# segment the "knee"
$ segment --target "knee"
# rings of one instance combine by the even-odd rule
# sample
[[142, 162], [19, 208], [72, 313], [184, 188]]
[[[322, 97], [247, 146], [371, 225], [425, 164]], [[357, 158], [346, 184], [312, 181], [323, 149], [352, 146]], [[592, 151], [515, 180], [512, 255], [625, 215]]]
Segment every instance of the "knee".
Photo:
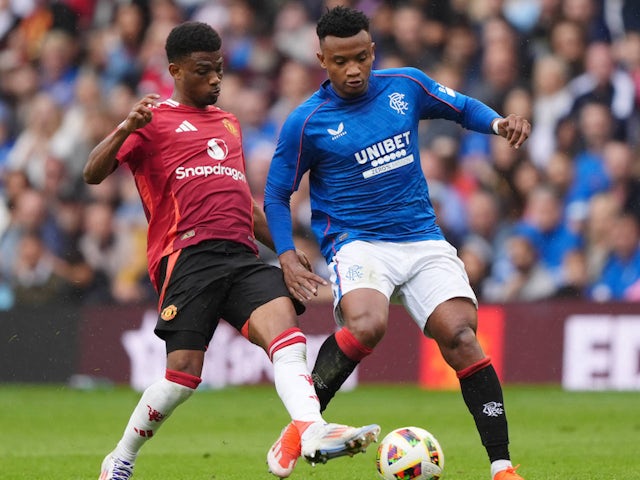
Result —
[[387, 324], [386, 317], [369, 313], [353, 319], [348, 320], [345, 325], [357, 340], [364, 345], [372, 348], [376, 346], [384, 336], [386, 332]]
[[475, 347], [478, 343], [475, 331], [470, 325], [461, 325], [456, 328], [446, 332], [441, 339], [437, 340], [440, 345], [452, 351], [460, 351]]
[[454, 299], [440, 305], [428, 319], [425, 329], [425, 334], [432, 337], [438, 344], [442, 350], [451, 351], [457, 351], [469, 348], [475, 348], [477, 344], [476, 332], [477, 322], [477, 314], [474, 306], [465, 301]]
[[465, 325], [454, 329], [448, 330], [442, 335], [435, 339], [439, 347], [445, 361], [456, 371], [463, 369], [485, 357], [483, 350], [478, 341], [474, 330], [470, 325]]
[[187, 374], [198, 377], [201, 376], [204, 358], [204, 352], [192, 350], [177, 350], [179, 351], [174, 351], [168, 354], [166, 367], [170, 370]]

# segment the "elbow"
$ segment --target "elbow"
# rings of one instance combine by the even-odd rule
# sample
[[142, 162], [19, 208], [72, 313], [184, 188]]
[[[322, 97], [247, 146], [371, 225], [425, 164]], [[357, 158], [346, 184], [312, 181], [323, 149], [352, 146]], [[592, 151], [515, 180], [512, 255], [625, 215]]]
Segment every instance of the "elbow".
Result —
[[101, 179], [94, 175], [92, 173], [89, 169], [85, 168], [83, 172], [83, 178], [85, 183], [93, 185], [101, 183]]
[[117, 163], [114, 162], [112, 165], [106, 165], [98, 161], [92, 161], [91, 156], [88, 161], [83, 170], [83, 178], [85, 183], [94, 185], [99, 184], [117, 168]]

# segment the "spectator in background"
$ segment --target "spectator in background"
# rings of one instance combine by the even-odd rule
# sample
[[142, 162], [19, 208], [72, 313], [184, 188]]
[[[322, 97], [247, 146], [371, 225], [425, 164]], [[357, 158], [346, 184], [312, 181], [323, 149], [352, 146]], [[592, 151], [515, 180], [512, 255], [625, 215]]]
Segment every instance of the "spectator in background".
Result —
[[11, 285], [15, 306], [38, 306], [55, 305], [64, 302], [68, 304], [78, 302], [82, 297], [82, 287], [90, 277], [91, 273], [87, 266], [81, 262], [77, 263], [70, 263], [52, 254], [46, 247], [42, 239], [37, 233], [29, 232], [22, 237], [17, 253], [11, 278]]
[[247, 180], [251, 191], [254, 198], [259, 205], [263, 205], [264, 189], [268, 172], [275, 147], [274, 143], [270, 141], [263, 141], [254, 145], [246, 155]]
[[274, 44], [276, 48], [281, 56], [294, 62], [298, 62], [308, 67], [315, 66], [316, 59], [315, 54], [317, 43], [314, 25], [310, 19], [308, 10], [302, 1], [290, 0], [285, 2], [279, 10], [275, 19], [274, 32]]
[[542, 182], [542, 174], [529, 159], [528, 157], [524, 156], [520, 161], [515, 164], [512, 176], [513, 186], [515, 193], [515, 198], [516, 206], [520, 206], [521, 203], [526, 200], [529, 196]]
[[637, 116], [637, 109], [640, 104], [640, 31], [631, 31], [620, 40], [617, 45], [618, 59], [622, 68], [628, 72], [633, 82], [635, 102], [633, 106]]
[[[531, 2], [536, 5], [537, 9], [534, 23], [525, 34], [525, 39], [530, 42], [530, 50], [533, 56], [537, 58], [550, 52], [550, 41], [551, 31], [553, 27], [561, 18], [562, 0], [543, 0]], [[518, 8], [518, 3], [515, 2], [514, 8]]]
[[441, 63], [456, 71], [461, 78], [465, 80], [465, 84], [454, 85], [446, 82], [440, 82], [458, 91], [466, 90], [469, 84], [476, 80], [478, 75], [478, 51], [479, 47], [475, 33], [469, 22], [462, 17], [448, 28], [447, 33], [443, 44], [441, 58]]
[[7, 211], [15, 209], [16, 202], [19, 195], [26, 190], [30, 188], [29, 180], [25, 172], [21, 170], [6, 170], [2, 176], [2, 199]]
[[602, 1], [598, 0], [562, 0], [561, 14], [565, 19], [576, 22], [585, 33], [587, 43], [599, 42], [609, 42], [611, 38], [608, 27], [603, 17], [602, 5]]
[[640, 31], [640, 4], [634, 0], [622, 0], [622, 9], [620, 12], [621, 19], [623, 23], [623, 27], [627, 33], [638, 32]]
[[59, 229], [49, 211], [44, 195], [39, 191], [32, 188], [24, 188], [16, 195], [14, 204], [12, 209], [10, 222], [0, 237], [0, 269], [6, 278], [11, 278], [14, 272], [20, 245], [24, 237], [28, 234], [37, 235], [43, 242], [46, 249], [56, 256], [61, 253], [61, 238]]
[[567, 85], [569, 74], [566, 63], [554, 55], [546, 55], [534, 61], [532, 82], [533, 94], [532, 133], [531, 141], [528, 145], [528, 150], [533, 163], [540, 168], [544, 168], [555, 151], [557, 146], [555, 133], [559, 120], [570, 112], [573, 100]]
[[173, 87], [173, 83], [171, 77], [168, 73], [168, 67], [164, 50], [164, 40], [171, 29], [176, 25], [175, 20], [156, 20], [151, 23], [145, 33], [138, 58], [140, 65], [140, 79], [137, 86], [138, 92], [147, 92], [151, 91], [158, 92], [164, 97], [170, 96]]
[[554, 24], [550, 32], [550, 42], [549, 40], [550, 53], [556, 55], [565, 62], [569, 69], [569, 77], [572, 78], [583, 73], [583, 60], [585, 51], [587, 47], [586, 35], [579, 23], [569, 20], [563, 19]]
[[225, 39], [225, 68], [244, 75], [248, 81], [259, 81], [262, 75], [270, 75], [275, 69], [277, 62], [277, 53], [269, 36], [267, 26], [272, 15], [268, 3], [252, 2], [245, 0], [236, 0], [219, 4], [204, 5], [201, 11], [195, 13], [193, 19], [206, 22], [217, 28], [220, 33]]
[[43, 0], [34, 0], [34, 2], [24, 2], [26, 8], [22, 11], [21, 20], [16, 26], [14, 30], [16, 37], [16, 43], [20, 44], [24, 55], [23, 59], [29, 62], [36, 60], [39, 56], [42, 43], [48, 33], [58, 29], [72, 34], [77, 31], [78, 21], [77, 13], [65, 2], [61, 1], [52, 2]]
[[[279, 69], [275, 89], [277, 94], [273, 103], [269, 106], [267, 116], [269, 123], [273, 124], [276, 131], [279, 131], [287, 116], [296, 106], [313, 93], [313, 87], [316, 83], [314, 73], [318, 70], [315, 70], [301, 62], [289, 59], [286, 59]], [[225, 83], [228, 81], [225, 77]]]
[[471, 193], [465, 203], [466, 212], [465, 216], [467, 223], [467, 236], [478, 236], [490, 245], [492, 257], [500, 251], [510, 226], [503, 213], [504, 205], [501, 205], [498, 197], [492, 190], [481, 188]]
[[439, 224], [445, 232], [445, 236], [454, 246], [458, 247], [467, 227], [464, 206], [464, 197], [474, 186], [465, 185], [464, 179], [460, 176], [457, 161], [458, 144], [449, 136], [440, 136], [432, 140], [430, 148], [420, 148], [420, 159], [422, 170], [429, 184], [430, 197], [434, 203]]
[[[521, 218], [525, 194], [542, 179], [555, 187], [564, 203], [563, 223], [574, 233], [588, 232], [592, 220], [591, 197], [614, 192], [624, 209], [640, 216], [635, 151], [640, 144], [640, 26], [638, 1], [564, 0], [467, 2], [430, 1], [382, 2], [376, 0], [357, 3], [372, 16], [372, 35], [376, 45], [375, 68], [405, 66], [399, 45], [434, 79], [452, 90], [472, 92], [476, 89], [499, 84], [515, 72], [515, 81], [494, 97], [501, 104], [525, 98], [523, 86], [531, 93], [532, 139], [521, 152], [503, 151], [490, 143], [491, 137], [471, 134], [447, 121], [427, 120], [420, 125], [421, 148], [434, 158], [440, 158], [440, 136], [448, 136], [462, 146], [453, 156], [437, 189], [457, 195], [456, 202], [439, 207], [444, 218], [450, 219], [462, 252], [468, 234], [458, 228], [471, 220], [454, 212], [467, 210], [474, 189], [492, 189], [499, 197], [507, 223]], [[125, 118], [141, 92], [166, 91], [172, 86], [166, 72], [162, 40], [170, 25], [197, 16], [229, 35], [229, 60], [225, 67], [225, 87], [217, 105], [239, 113], [254, 97], [246, 89], [258, 92], [264, 101], [263, 114], [274, 127], [267, 135], [258, 134], [246, 162], [253, 191], [264, 181], [265, 158], [287, 113], [306, 96], [317, 81], [315, 19], [338, 0], [315, 2], [308, 0], [267, 1], [135, 0], [128, 2], [12, 1], [0, 14], [0, 171], [5, 185], [1, 185], [0, 233], [7, 227], [22, 170], [6, 172], [11, 150], [20, 154], [34, 188], [44, 194], [54, 217], [66, 216], [56, 211], [66, 208], [67, 198], [102, 197], [119, 210], [124, 189], [119, 180], [99, 192], [77, 185], [78, 165], [83, 165], [88, 149], [104, 136], [112, 119]], [[42, 93], [52, 92], [50, 99], [61, 108], [62, 122], [49, 141], [24, 142], [31, 134], [29, 109]], [[293, 199], [299, 222], [304, 228], [309, 212], [308, 201]], [[576, 115], [567, 115], [568, 84], [575, 87]], [[126, 219], [124, 223], [138, 243], [138, 227]], [[123, 297], [135, 298], [135, 288], [122, 287]], [[593, 100], [604, 103], [606, 112], [591, 109]], [[610, 131], [607, 126], [613, 113], [614, 123], [625, 127]], [[426, 167], [433, 173], [443, 169], [439, 161]], [[56, 116], [48, 107], [38, 122]], [[505, 255], [500, 246], [492, 271]], [[585, 261], [592, 269], [592, 252], [585, 253]], [[25, 154], [25, 143], [32, 145], [34, 155]], [[583, 105], [590, 110], [582, 117], [577, 112]], [[521, 112], [498, 104], [498, 110]], [[248, 119], [247, 133], [254, 128]], [[491, 55], [504, 60], [491, 62]], [[124, 278], [137, 278], [131, 271]]]
[[611, 184], [609, 190], [620, 206], [622, 210], [636, 216], [640, 222], [640, 180], [638, 176], [637, 154], [628, 143], [616, 141], [611, 141], [606, 144], [603, 150], [603, 159], [605, 170]]
[[530, 230], [518, 228], [507, 239], [507, 254], [513, 270], [502, 283], [488, 283], [483, 291], [483, 298], [491, 302], [536, 301], [550, 298], [555, 295], [558, 283], [553, 273], [539, 259], [538, 241]]
[[55, 272], [53, 256], [48, 254], [40, 236], [32, 232], [28, 232], [22, 236], [16, 252], [16, 256], [11, 275], [11, 283], [15, 305], [20, 306], [40, 306], [50, 304], [60, 300], [61, 279]]
[[100, 49], [94, 56], [102, 62], [100, 66], [100, 75], [103, 81], [103, 87], [108, 92], [121, 82], [131, 85], [136, 85], [141, 75], [141, 67], [139, 61], [139, 57], [148, 24], [143, 7], [139, 2], [115, 2], [113, 9], [113, 18], [111, 24], [105, 29], [98, 33], [100, 37], [93, 46]]
[[78, 52], [78, 41], [72, 34], [61, 29], [55, 29], [45, 33], [39, 52], [37, 65], [40, 82], [40, 90], [49, 93], [54, 100], [59, 104], [66, 106], [72, 101], [78, 72], [77, 60]]
[[394, 9], [391, 20], [392, 44], [390, 53], [397, 55], [401, 60], [402, 64], [407, 65], [411, 65], [421, 69], [426, 70], [438, 60], [438, 52], [428, 48], [425, 44], [425, 30], [426, 24], [424, 15], [422, 10], [417, 4], [408, 3], [402, 3]]
[[93, 280], [85, 295], [85, 303], [111, 303], [115, 301], [113, 289], [117, 277], [133, 260], [132, 255], [137, 251], [131, 246], [132, 238], [120, 234], [116, 227], [114, 220], [114, 210], [111, 204], [103, 202], [93, 202], [85, 207], [83, 233], [79, 240], [79, 248], [83, 256], [94, 272]]
[[108, 99], [105, 105], [108, 111], [108, 115], [111, 119], [122, 118], [122, 114], [128, 111], [129, 102], [135, 102], [136, 94], [136, 88], [125, 83], [119, 83], [110, 91]]
[[557, 150], [552, 152], [546, 163], [545, 167], [542, 171], [543, 179], [547, 183], [566, 201], [567, 196], [574, 182], [574, 165], [572, 156], [565, 151]]
[[571, 111], [575, 114], [580, 115], [580, 111], [585, 105], [596, 102], [607, 106], [610, 111], [611, 117], [610, 121], [614, 124], [611, 133], [616, 139], [623, 140], [627, 137], [627, 124], [633, 111], [635, 100], [634, 85], [630, 74], [617, 66], [611, 46], [607, 43], [597, 42], [589, 45], [586, 50], [584, 60], [584, 73], [569, 82], [568, 87], [574, 99]]
[[80, 249], [80, 240], [84, 232], [84, 206], [83, 199], [70, 195], [60, 197], [56, 202], [54, 213], [55, 222], [59, 229], [61, 241], [60, 253], [56, 258], [56, 266], [59, 273], [65, 280], [61, 293], [61, 298], [83, 301], [86, 291], [90, 287], [94, 277], [94, 271], [84, 257]]
[[[460, 151], [464, 167], [472, 176], [477, 178], [480, 184], [485, 185], [507, 181], [513, 185], [514, 175], [520, 165], [526, 158], [528, 150], [516, 151], [512, 149], [506, 149], [491, 137], [464, 129]], [[533, 114], [533, 107], [531, 95], [526, 88], [516, 86], [507, 91], [505, 97], [501, 99], [501, 111], [511, 111], [527, 119], [531, 118]]]
[[584, 105], [578, 112], [577, 123], [580, 142], [579, 150], [574, 159], [574, 176], [573, 183], [567, 195], [566, 201], [568, 205], [575, 203], [585, 203], [596, 193], [606, 191], [611, 185], [604, 164], [603, 153], [605, 146], [613, 137], [613, 117], [607, 106], [598, 102], [591, 102]]
[[634, 95], [635, 101], [633, 107], [633, 112], [628, 124], [627, 139], [633, 146], [638, 146], [640, 137], [640, 31], [630, 31], [620, 39], [616, 45], [617, 56], [621, 67], [628, 72], [633, 83]]
[[640, 227], [635, 216], [628, 213], [622, 213], [615, 220], [609, 238], [611, 251], [606, 259], [601, 273], [589, 288], [590, 299], [601, 302], [633, 299], [637, 299], [637, 290], [636, 285], [640, 278]]
[[87, 157], [93, 146], [98, 139], [103, 137], [110, 125], [109, 113], [103, 105], [100, 80], [99, 76], [91, 70], [84, 70], [79, 74], [74, 86], [74, 96], [64, 111], [60, 125], [52, 136], [49, 145], [50, 155], [63, 163], [69, 178], [67, 187], [71, 192], [80, 186], [82, 171]]
[[543, 184], [535, 188], [530, 194], [527, 199], [523, 220], [517, 226], [517, 230], [525, 232], [536, 250], [537, 259], [551, 272], [554, 280], [553, 284], [555, 289], [564, 285], [566, 280], [563, 270], [563, 266], [567, 256], [579, 251], [582, 247], [582, 239], [570, 230], [563, 221], [563, 204], [557, 193], [548, 186]]
[[0, 177], [4, 171], [10, 151], [13, 146], [14, 140], [12, 128], [11, 110], [0, 101]]
[[490, 277], [492, 260], [492, 249], [489, 243], [478, 236], [469, 236], [464, 239], [460, 248], [457, 254], [464, 264], [465, 270], [469, 279], [470, 285], [479, 300], [484, 301], [484, 294], [485, 286]]
[[16, 141], [8, 155], [6, 168], [12, 170], [23, 170], [26, 174], [31, 185], [40, 190], [44, 185], [45, 164], [50, 153], [50, 142], [61, 124], [63, 110], [49, 93], [40, 92], [29, 103], [25, 127], [17, 136]]
[[512, 149], [500, 142], [498, 138], [490, 137], [489, 142], [489, 155], [485, 157], [480, 155], [469, 155], [468, 151], [462, 159], [464, 168], [470, 172], [476, 179], [480, 187], [494, 191], [498, 197], [500, 204], [505, 206], [503, 212], [508, 222], [517, 219], [522, 215], [525, 199], [521, 196], [516, 183], [516, 175], [519, 165], [527, 159], [525, 149]]
[[521, 85], [521, 69], [528, 70], [527, 60], [519, 49], [519, 38], [514, 29], [501, 17], [490, 18], [483, 26], [481, 34], [483, 47], [480, 66], [482, 75], [478, 80], [469, 85], [471, 95], [495, 109], [502, 109], [503, 101], [511, 89]]
[[609, 238], [613, 229], [615, 220], [619, 215], [621, 210], [618, 203], [613, 194], [607, 192], [594, 195], [589, 202], [589, 212], [583, 234], [585, 242], [584, 249], [586, 257], [586, 277], [588, 284], [592, 284], [601, 274], [605, 262], [611, 250]]
[[239, 92], [239, 96], [242, 100], [237, 102], [235, 112], [243, 130], [243, 147], [246, 155], [250, 156], [253, 150], [266, 144], [273, 144], [275, 149], [275, 143], [278, 133], [276, 124], [269, 117], [269, 92], [263, 89], [254, 87], [245, 87]]
[[154, 302], [157, 296], [149, 279], [146, 251], [147, 243], [147, 223], [143, 207], [133, 178], [129, 175], [119, 175], [117, 184], [118, 190], [118, 202], [114, 210], [114, 229], [120, 237], [123, 237], [128, 245], [126, 255], [128, 260], [125, 266], [117, 271], [112, 284], [112, 294], [116, 302], [122, 304], [149, 302]]

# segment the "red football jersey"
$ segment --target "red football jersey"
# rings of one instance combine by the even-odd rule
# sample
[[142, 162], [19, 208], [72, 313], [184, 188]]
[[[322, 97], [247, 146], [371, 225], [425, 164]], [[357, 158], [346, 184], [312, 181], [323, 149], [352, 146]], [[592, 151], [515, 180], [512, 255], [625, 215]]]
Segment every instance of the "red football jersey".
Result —
[[203, 110], [178, 104], [172, 100], [166, 100], [154, 108], [152, 122], [129, 135], [118, 154], [118, 161], [129, 166], [134, 176], [148, 222], [148, 244], [147, 249], [149, 273], [156, 290], [159, 286], [158, 269], [161, 258], [179, 249], [209, 239], [229, 240], [247, 245], [258, 254], [253, 232], [253, 201], [247, 181], [240, 126], [235, 116], [214, 106]]

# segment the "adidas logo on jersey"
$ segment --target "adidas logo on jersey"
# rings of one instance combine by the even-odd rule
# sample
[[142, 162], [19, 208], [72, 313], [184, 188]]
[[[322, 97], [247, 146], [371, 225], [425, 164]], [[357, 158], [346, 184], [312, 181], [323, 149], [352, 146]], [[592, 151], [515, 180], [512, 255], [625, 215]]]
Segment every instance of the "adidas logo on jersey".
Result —
[[190, 131], [194, 132], [198, 130], [195, 126], [185, 119], [180, 125], [179, 127], [175, 129], [175, 132], [186, 132]]

